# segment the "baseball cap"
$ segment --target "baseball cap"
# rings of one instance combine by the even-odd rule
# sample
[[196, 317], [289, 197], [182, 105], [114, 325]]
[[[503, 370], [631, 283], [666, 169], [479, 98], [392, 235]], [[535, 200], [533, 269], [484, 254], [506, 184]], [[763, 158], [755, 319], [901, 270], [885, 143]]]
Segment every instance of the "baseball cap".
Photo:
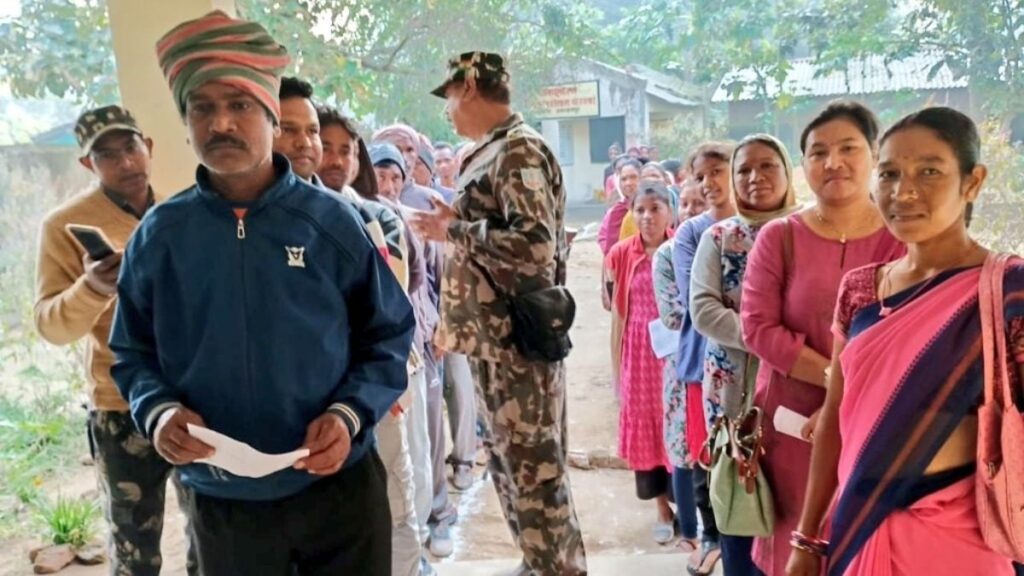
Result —
[[115, 104], [85, 111], [79, 117], [74, 128], [76, 140], [80, 148], [82, 157], [88, 155], [96, 141], [104, 135], [113, 131], [122, 130], [142, 135], [142, 132], [134, 118], [128, 110]]
[[502, 56], [498, 54], [478, 51], [462, 53], [457, 57], [448, 61], [448, 71], [444, 82], [438, 87], [431, 91], [431, 94], [441, 98], [445, 98], [447, 89], [450, 84], [464, 81], [468, 75], [473, 76], [479, 81], [508, 82], [509, 75], [505, 68]]

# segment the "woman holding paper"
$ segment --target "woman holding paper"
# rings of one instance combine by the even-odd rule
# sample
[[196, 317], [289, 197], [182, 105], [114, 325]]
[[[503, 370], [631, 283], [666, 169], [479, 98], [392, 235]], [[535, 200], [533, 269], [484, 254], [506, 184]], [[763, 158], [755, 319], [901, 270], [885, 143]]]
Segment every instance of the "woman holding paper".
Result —
[[[817, 431], [809, 489], [788, 569], [793, 576], [819, 576], [827, 550], [828, 575], [868, 576], [877, 574], [1006, 576], [1014, 573], [1010, 560], [991, 550], [981, 536], [975, 493], [975, 475], [990, 473], [976, 461], [979, 426], [978, 412], [984, 389], [981, 321], [979, 317], [979, 284], [990, 279], [982, 269], [989, 252], [971, 238], [966, 225], [987, 173], [980, 161], [980, 141], [975, 125], [966, 115], [948, 108], [929, 108], [902, 119], [883, 135], [875, 198], [890, 230], [908, 245], [908, 255], [888, 264], [873, 264], [850, 272], [843, 280], [832, 328], [835, 338], [831, 382]], [[991, 310], [1005, 320], [1006, 356], [995, 355], [1007, 368], [1011, 386], [1019, 390], [1024, 360], [1024, 266], [1012, 259], [1002, 278], [1003, 298]], [[831, 502], [828, 534], [818, 532]], [[1008, 478], [1008, 482], [1024, 483], [1024, 478]], [[1004, 451], [1022, 449], [1003, 445]]]
[[667, 545], [674, 537], [674, 515], [668, 500], [670, 462], [663, 443], [662, 360], [656, 357], [652, 345], [649, 324], [660, 319], [654, 293], [652, 258], [659, 247], [672, 237], [673, 231], [671, 225], [675, 218], [670, 206], [670, 192], [662, 182], [644, 181], [632, 199], [631, 208], [637, 219], [639, 234], [616, 244], [609, 253], [606, 262], [609, 280], [605, 287], [612, 302], [616, 325], [622, 325], [620, 341], [614, 344], [613, 357], [621, 358], [617, 374], [621, 400], [618, 437], [619, 453], [635, 473], [638, 499], [656, 500], [658, 516], [653, 529], [655, 541]]
[[[654, 255], [653, 270], [654, 291], [659, 314], [659, 321], [651, 325], [671, 332], [667, 354], [663, 356], [655, 345], [656, 356], [665, 357], [662, 378], [664, 421], [664, 438], [666, 453], [671, 464], [672, 490], [677, 507], [677, 526], [681, 539], [677, 548], [684, 552], [696, 552], [699, 548], [697, 513], [693, 484], [693, 471], [696, 454], [689, 453], [686, 436], [686, 384], [678, 376], [677, 362], [678, 342], [686, 307], [681, 301], [673, 263], [673, 242], [664, 242]], [[696, 182], [689, 178], [681, 184], [677, 221], [681, 223], [702, 213], [705, 208], [705, 201]]]
[[767, 224], [760, 232], [747, 261], [741, 312], [742, 335], [747, 349], [761, 359], [757, 380], [755, 402], [762, 410], [765, 454], [761, 461], [774, 498], [775, 524], [773, 537], [755, 539], [753, 554], [756, 565], [769, 576], [783, 575], [790, 548], [790, 533], [795, 529], [805, 493], [811, 449], [810, 422], [800, 438], [777, 431], [774, 421], [778, 410], [813, 419], [824, 401], [826, 370], [832, 350], [831, 320], [841, 279], [850, 270], [872, 263], [894, 260], [906, 250], [886, 229], [879, 211], [871, 201], [869, 185], [876, 157], [878, 128], [874, 114], [858, 102], [838, 101], [829, 104], [804, 130], [800, 140], [804, 173], [816, 199], [815, 204], [789, 217]]
[[[739, 314], [747, 257], [761, 228], [770, 221], [790, 215], [798, 209], [788, 152], [781, 142], [768, 134], [754, 134], [743, 139], [734, 150], [731, 162], [731, 192], [739, 215], [714, 224], [703, 234], [696, 253], [692, 270], [689, 306], [696, 330], [706, 338], [703, 387], [706, 415], [709, 427], [717, 417], [740, 418], [746, 399], [755, 391], [747, 389], [747, 383], [757, 366], [756, 358], [750, 357], [742, 340]], [[760, 573], [751, 561], [752, 538], [723, 534], [720, 542], [725, 573], [731, 576], [755, 575]]]

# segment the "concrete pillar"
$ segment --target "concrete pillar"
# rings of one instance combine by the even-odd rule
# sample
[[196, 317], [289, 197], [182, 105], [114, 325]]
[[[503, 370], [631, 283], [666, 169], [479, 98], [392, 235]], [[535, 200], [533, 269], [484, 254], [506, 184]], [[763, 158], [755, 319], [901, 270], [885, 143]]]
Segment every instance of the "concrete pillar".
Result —
[[122, 104], [135, 115], [144, 133], [155, 142], [152, 184], [157, 196], [166, 197], [181, 191], [194, 183], [194, 174], [198, 161], [187, 139], [187, 133], [158, 63], [156, 55], [156, 42], [162, 35], [181, 22], [198, 17], [214, 9], [220, 9], [233, 16], [236, 12], [234, 0], [176, 0], [172, 1], [138, 0], [106, 0], [113, 40]]

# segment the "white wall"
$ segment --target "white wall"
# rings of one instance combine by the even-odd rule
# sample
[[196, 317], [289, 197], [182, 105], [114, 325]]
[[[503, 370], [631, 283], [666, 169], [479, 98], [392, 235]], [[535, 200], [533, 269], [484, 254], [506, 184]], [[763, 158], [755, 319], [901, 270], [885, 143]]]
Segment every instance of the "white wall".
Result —
[[568, 205], [595, 201], [594, 190], [603, 189], [603, 171], [606, 163], [590, 163], [589, 124], [587, 117], [582, 119], [556, 120], [547, 120], [542, 122], [542, 132], [549, 145], [557, 154], [560, 148], [559, 124], [568, 124], [571, 128], [571, 132], [573, 147], [572, 162], [561, 164]]
[[198, 161], [192, 148], [186, 141], [187, 133], [168, 86], [162, 74], [156, 55], [156, 42], [165, 33], [180, 23], [200, 16], [214, 9], [219, 9], [231, 14], [235, 13], [234, 0], [176, 0], [172, 2], [141, 2], [137, 0], [108, 0], [107, 4], [112, 34], [119, 84], [123, 105], [133, 113], [144, 133], [154, 141], [152, 185], [156, 194], [163, 197], [177, 193], [194, 183], [195, 171]]

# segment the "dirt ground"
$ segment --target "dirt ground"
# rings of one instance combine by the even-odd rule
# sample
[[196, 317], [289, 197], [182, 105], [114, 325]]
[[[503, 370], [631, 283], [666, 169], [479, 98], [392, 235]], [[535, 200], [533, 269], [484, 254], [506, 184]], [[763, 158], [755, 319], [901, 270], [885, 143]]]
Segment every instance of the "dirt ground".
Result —
[[[598, 287], [600, 253], [594, 240], [583, 240], [574, 247], [570, 262], [569, 283], [578, 304], [577, 320], [573, 330], [574, 350], [567, 362], [570, 432], [570, 450], [604, 449], [614, 453], [616, 445], [617, 407], [611, 387], [608, 345], [610, 318], [601, 307]], [[572, 488], [589, 555], [625, 555], [675, 552], [674, 547], [662, 547], [654, 542], [650, 533], [656, 512], [652, 503], [642, 503], [635, 498], [633, 475], [625, 470], [573, 470], [571, 474]], [[454, 556], [438, 562], [518, 557], [501, 515], [493, 488], [488, 481], [478, 481], [469, 491], [454, 495], [459, 509], [459, 522], [453, 532], [456, 546]], [[172, 500], [168, 506], [164, 538], [165, 574], [175, 575], [184, 574], [183, 517]], [[35, 542], [26, 540], [0, 543], [0, 576], [32, 573], [26, 555]], [[92, 467], [83, 466], [70, 481], [60, 483], [59, 490], [67, 496], [95, 490]], [[107, 566], [86, 567], [73, 566], [60, 573], [69, 576], [101, 576], [107, 573]], [[574, 225], [594, 220], [593, 211], [576, 215]], [[685, 573], [686, 555], [679, 554], [679, 574]], [[173, 499], [173, 489], [167, 492]]]

